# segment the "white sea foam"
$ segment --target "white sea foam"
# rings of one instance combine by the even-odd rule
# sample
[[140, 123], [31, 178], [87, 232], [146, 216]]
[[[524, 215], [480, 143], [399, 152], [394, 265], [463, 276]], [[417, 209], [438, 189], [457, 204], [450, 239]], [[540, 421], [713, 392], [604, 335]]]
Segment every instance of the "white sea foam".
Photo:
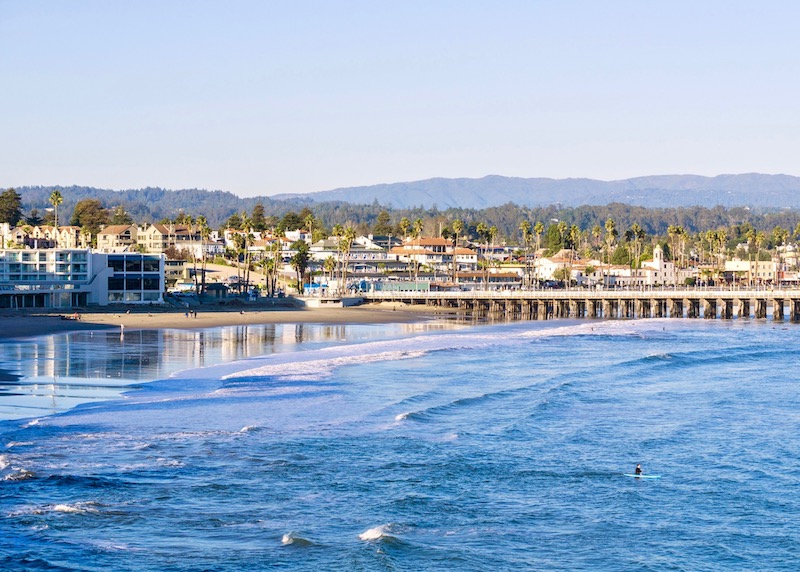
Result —
[[9, 458], [5, 455], [0, 455], [0, 470], [2, 470], [8, 467], [10, 463]]
[[23, 425], [22, 426], [23, 429], [38, 425], [39, 424], [41, 420], [39, 419], [34, 419], [29, 422]]
[[15, 441], [11, 441], [6, 444], [6, 448], [11, 448], [18, 447], [29, 446], [33, 445], [33, 442], [25, 442], [21, 441], [19, 442]]
[[36, 476], [35, 472], [23, 468], [16, 469], [8, 474], [2, 479], [5, 481], [10, 481], [14, 482], [19, 481], [23, 481], [35, 478]]
[[364, 364], [385, 361], [394, 361], [404, 359], [411, 359], [425, 355], [427, 352], [421, 350], [413, 351], [405, 351], [397, 350], [368, 354], [346, 355], [335, 357], [283, 363], [269, 364], [228, 375], [224, 379], [234, 379], [246, 377], [271, 377], [289, 381], [308, 380], [319, 380], [330, 376], [336, 368], [349, 365]]
[[181, 461], [173, 459], [161, 458], [157, 458], [156, 461], [159, 465], [167, 467], [183, 467], [186, 465]]
[[281, 543], [286, 546], [290, 545], [299, 546], [308, 546], [314, 543], [295, 532], [290, 532], [283, 535], [281, 539]]
[[243, 433], [247, 433], [259, 430], [260, 428], [259, 426], [255, 425], [249, 425], [244, 427], [238, 432]]
[[52, 511], [56, 512], [74, 514], [96, 514], [100, 511], [97, 509], [98, 503], [91, 501], [81, 502], [70, 504], [57, 504], [52, 507]]
[[390, 523], [380, 525], [369, 529], [358, 535], [359, 539], [363, 541], [373, 541], [385, 538], [391, 538], [395, 537], [391, 533], [393, 529], [393, 525]]
[[[169, 378], [190, 380], [196, 390], [199, 383], [206, 381], [210, 384], [216, 384], [220, 379], [229, 381], [246, 378], [269, 378], [287, 381], [317, 381], [329, 378], [337, 368], [349, 365], [417, 358], [436, 351], [471, 350], [492, 346], [530, 343], [532, 339], [580, 334], [625, 335], [634, 335], [633, 326], [626, 322], [621, 326], [607, 326], [613, 322], [594, 321], [590, 322], [572, 322], [562, 325], [540, 322], [531, 329], [532, 323], [515, 323], [496, 327], [446, 330], [432, 333], [427, 329], [403, 338], [357, 343], [346, 343], [301, 351], [282, 352], [239, 360], [216, 365], [173, 373]], [[209, 387], [208, 398], [247, 391], [242, 387], [232, 388], [229, 384], [226, 388]], [[174, 401], [186, 398], [172, 396], [162, 401]], [[659, 319], [658, 323], [663, 324], [665, 319]], [[191, 398], [198, 398], [196, 392]]]
[[395, 416], [395, 421], [402, 421], [407, 419], [408, 417], [412, 412], [405, 412], [399, 414]]

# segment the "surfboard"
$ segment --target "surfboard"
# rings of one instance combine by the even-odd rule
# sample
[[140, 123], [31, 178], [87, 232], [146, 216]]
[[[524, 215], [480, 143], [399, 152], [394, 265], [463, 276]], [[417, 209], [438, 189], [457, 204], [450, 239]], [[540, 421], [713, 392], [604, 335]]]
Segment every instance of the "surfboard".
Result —
[[661, 475], [641, 474], [623, 474], [623, 476], [635, 478], [650, 479], [656, 479], [661, 478]]

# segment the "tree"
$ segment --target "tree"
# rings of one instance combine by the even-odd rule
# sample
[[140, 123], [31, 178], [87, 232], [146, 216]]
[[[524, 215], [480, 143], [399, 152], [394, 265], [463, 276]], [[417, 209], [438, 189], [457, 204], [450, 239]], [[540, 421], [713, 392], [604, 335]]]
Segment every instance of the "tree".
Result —
[[133, 224], [133, 220], [131, 216], [127, 213], [122, 205], [118, 205], [114, 210], [111, 216], [110, 224], [115, 225], [129, 225]]
[[557, 224], [557, 228], [560, 239], [560, 248], [565, 250], [566, 246], [566, 241], [568, 234], [569, 226], [566, 221], [560, 220]]
[[8, 223], [12, 226], [16, 226], [22, 218], [21, 201], [21, 197], [14, 188], [9, 188], [0, 195], [0, 222]]
[[525, 267], [524, 282], [528, 286], [530, 283], [529, 251], [529, 250], [533, 234], [532, 233], [532, 226], [526, 219], [521, 224], [519, 228], [522, 234], [522, 238], [524, 258]]
[[340, 239], [339, 246], [343, 256], [342, 269], [342, 279], [341, 288], [346, 290], [347, 272], [351, 248], [356, 236], [355, 229], [349, 224], [348, 226], [344, 228], [343, 233]]
[[282, 234], [283, 232], [296, 230], [302, 228], [304, 223], [304, 216], [293, 211], [290, 211], [282, 218], [278, 226], [278, 232]]
[[297, 285], [298, 291], [301, 295], [304, 294], [304, 276], [309, 264], [310, 258], [310, 250], [308, 244], [302, 240], [298, 240], [293, 243], [291, 247], [295, 252], [295, 253], [290, 260], [291, 267], [295, 270], [297, 277]]
[[231, 214], [224, 224], [225, 228], [237, 230], [242, 230], [242, 217], [238, 212], [234, 212], [236, 213]]
[[393, 227], [391, 224], [391, 219], [390, 215], [387, 210], [382, 210], [378, 215], [375, 223], [373, 226], [372, 230], [375, 235], [391, 235], [393, 231]]
[[421, 218], [417, 218], [414, 222], [411, 231], [411, 238], [417, 241], [417, 245], [414, 251], [415, 252], [413, 264], [414, 276], [414, 281], [418, 280], [419, 267], [420, 265], [418, 259], [418, 253], [420, 249], [419, 240], [421, 237], [424, 226], [424, 222]]
[[108, 224], [110, 219], [108, 210], [102, 204], [98, 199], [85, 199], [78, 202], [73, 212], [70, 224], [76, 226], [85, 227], [95, 237], [102, 228]]
[[323, 263], [323, 271], [326, 277], [326, 282], [332, 281], [337, 266], [337, 262], [335, 258], [331, 255], [326, 258]]
[[566, 282], [568, 287], [571, 283], [572, 269], [574, 260], [575, 252], [577, 246], [580, 241], [581, 233], [580, 228], [576, 225], [572, 225], [569, 230], [570, 250], [569, 261], [570, 259], [569, 274], [569, 280]]
[[[533, 230], [536, 237], [537, 246], [536, 247], [536, 252], [534, 256], [534, 265], [536, 265], [536, 255], [537, 257], [541, 248], [541, 237], [544, 232], [545, 227], [541, 221], [537, 221], [534, 225]], [[538, 266], [536, 266], [536, 271], [537, 279], [538, 281]]]
[[38, 226], [42, 224], [42, 219], [40, 215], [38, 209], [32, 209], [27, 217], [25, 217], [25, 222], [33, 227]]
[[457, 255], [459, 239], [460, 235], [464, 232], [464, 222], [460, 219], [455, 219], [452, 223], [452, 228], [454, 236], [452, 257], [453, 261], [453, 279], [454, 283], [458, 283], [458, 268]]
[[201, 283], [199, 293], [202, 294], [206, 292], [206, 279], [207, 255], [206, 246], [210, 238], [211, 230], [208, 224], [206, 217], [202, 215], [197, 217], [197, 222], [201, 239], [201, 251], [202, 255], [201, 276]]
[[759, 266], [760, 250], [766, 239], [765, 233], [762, 231], [758, 231], [755, 236], [756, 253], [756, 265], [755, 269], [756, 273], [756, 279], [760, 281], [759, 274]]
[[400, 232], [404, 238], [404, 242], [407, 240], [411, 226], [409, 219], [405, 217], [402, 217], [398, 225]]
[[279, 268], [280, 252], [280, 241], [274, 240], [267, 249], [265, 258], [262, 263], [265, 271], [265, 284], [268, 296], [273, 298], [276, 294], [277, 284], [277, 277]]
[[57, 231], [58, 227], [58, 206], [63, 203], [63, 197], [61, 193], [56, 188], [51, 194], [49, 198], [49, 202], [53, 205], [54, 209], [54, 226]]
[[251, 222], [253, 230], [259, 232], [266, 230], [267, 226], [265, 216], [265, 212], [263, 204], [259, 202], [253, 208], [251, 215]]
[[307, 231], [313, 242], [313, 232], [316, 225], [316, 221], [315, 217], [313, 213], [309, 212], [304, 218], [304, 223], [303, 225], [306, 231]]

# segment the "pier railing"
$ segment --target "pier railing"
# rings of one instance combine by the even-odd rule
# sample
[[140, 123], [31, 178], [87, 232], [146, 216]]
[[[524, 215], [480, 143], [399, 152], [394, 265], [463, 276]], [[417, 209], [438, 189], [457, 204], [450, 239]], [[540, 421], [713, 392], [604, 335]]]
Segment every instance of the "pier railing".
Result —
[[544, 319], [564, 317], [585, 318], [646, 318], [655, 317], [716, 318], [729, 319], [737, 316], [741, 318], [766, 318], [769, 314], [776, 320], [784, 320], [787, 316], [794, 321], [800, 321], [800, 289], [692, 288], [592, 289], [489, 290], [408, 292], [380, 291], [360, 294], [365, 302], [387, 301], [406, 304], [420, 304], [445, 308], [455, 308], [478, 314], [506, 315], [526, 319]]
[[469, 300], [473, 299], [522, 300], [549, 299], [579, 300], [588, 299], [659, 299], [692, 298], [705, 299], [715, 298], [722, 299], [800, 299], [800, 289], [724, 289], [720, 288], [698, 289], [686, 289], [655, 288], [642, 290], [620, 289], [607, 289], [601, 290], [585, 289], [491, 290], [400, 292], [378, 291], [359, 294], [367, 301], [394, 300], [453, 300], [460, 299]]

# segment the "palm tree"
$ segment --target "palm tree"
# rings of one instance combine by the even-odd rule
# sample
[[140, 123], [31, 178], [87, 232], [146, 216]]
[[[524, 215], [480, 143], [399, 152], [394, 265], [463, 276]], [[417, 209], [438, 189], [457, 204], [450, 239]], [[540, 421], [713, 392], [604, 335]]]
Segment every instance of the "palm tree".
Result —
[[206, 287], [206, 278], [207, 256], [206, 246], [210, 236], [211, 230], [208, 224], [205, 216], [201, 215], [197, 217], [197, 222], [201, 239], [202, 262], [201, 267], [201, 281], [200, 292], [201, 294], [205, 293]]
[[[483, 264], [484, 270], [488, 268], [488, 261], [487, 257], [488, 245], [489, 227], [485, 222], [481, 222], [477, 224], [476, 229], [477, 235], [478, 233], [479, 243], [482, 242], [484, 246], [483, 251]], [[486, 287], [485, 280], [484, 281], [484, 287]]]
[[572, 270], [576, 247], [580, 240], [581, 235], [581, 231], [577, 225], [572, 225], [569, 232], [570, 246], [570, 263], [569, 274], [567, 282], [567, 287], [571, 286]]
[[309, 234], [310, 239], [313, 244], [313, 229], [316, 222], [313, 213], [308, 213], [304, 220], [304, 225]]
[[59, 190], [55, 189], [51, 194], [49, 198], [49, 202], [53, 205], [54, 209], [54, 228], [56, 235], [56, 246], [58, 246], [58, 234], [59, 230], [58, 219], [58, 206], [63, 203], [63, 197]]
[[265, 271], [265, 286], [269, 297], [275, 297], [277, 285], [277, 277], [279, 269], [280, 243], [278, 240], [274, 240], [267, 249], [267, 255], [262, 263]]
[[559, 235], [561, 239], [561, 248], [562, 250], [566, 248], [566, 240], [568, 228], [568, 224], [562, 220], [557, 223], [557, 228]]
[[328, 281], [332, 281], [337, 265], [336, 259], [332, 256], [328, 256], [323, 263], [323, 271], [326, 275]]
[[761, 231], [758, 231], [755, 236], [756, 254], [756, 268], [755, 266], [756, 279], [759, 280], [758, 276], [759, 274], [759, 267], [760, 249], [766, 240], [765, 232]]
[[404, 217], [399, 222], [398, 226], [404, 238], [404, 242], [407, 240], [411, 226], [411, 223], [408, 218]]
[[[606, 233], [605, 237], [606, 249], [606, 257], [607, 271], [610, 266], [611, 252], [611, 248], [618, 235], [618, 231], [616, 229], [616, 223], [610, 218], [605, 221], [605, 227]], [[603, 282], [607, 286], [608, 284], [608, 278]]]
[[303, 240], [299, 240], [292, 243], [292, 248], [295, 252], [290, 261], [290, 265], [295, 271], [297, 275], [297, 285], [298, 291], [301, 295], [304, 294], [304, 276], [309, 264], [310, 256], [310, 251], [307, 243]]
[[344, 257], [342, 269], [342, 286], [346, 288], [347, 270], [349, 262], [349, 256], [356, 234], [355, 228], [349, 225], [344, 228], [343, 234], [340, 243], [341, 251]]
[[534, 265], [536, 268], [536, 272], [537, 280], [538, 282], [538, 266], [536, 266], [536, 257], [541, 247], [541, 237], [543, 233], [545, 228], [543, 222], [537, 221], [534, 225], [533, 231], [536, 236], [536, 240], [537, 244], [536, 248], [537, 252], [534, 256]]
[[525, 219], [520, 225], [520, 230], [522, 233], [525, 261], [525, 280], [526, 285], [530, 285], [529, 256], [529, 249], [532, 237], [532, 225]]
[[410, 239], [418, 241], [414, 249], [414, 254], [411, 263], [411, 270], [413, 270], [414, 280], [417, 281], [419, 269], [418, 252], [420, 247], [419, 244], [419, 240], [421, 236], [424, 224], [422, 219], [418, 217], [414, 222], [410, 231]]
[[455, 219], [452, 224], [453, 234], [454, 232], [453, 255], [452, 254], [453, 262], [453, 277], [454, 283], [458, 283], [458, 272], [457, 253], [458, 247], [459, 237], [464, 230], [464, 225], [463, 221], [459, 219]]
[[785, 245], [787, 239], [790, 234], [789, 231], [777, 225], [772, 232], [772, 239], [778, 253], [778, 257], [780, 277], [782, 278], [783, 266], [783, 253], [784, 249], [778, 247]]
[[[750, 264], [748, 266], [748, 286], [753, 287], [752, 257], [752, 250], [751, 246], [755, 246], [756, 236], [756, 232], [754, 229], [750, 229], [747, 233], [746, 236], [748, 243], [748, 260]], [[756, 271], [757, 269], [757, 257], [756, 259]]]

